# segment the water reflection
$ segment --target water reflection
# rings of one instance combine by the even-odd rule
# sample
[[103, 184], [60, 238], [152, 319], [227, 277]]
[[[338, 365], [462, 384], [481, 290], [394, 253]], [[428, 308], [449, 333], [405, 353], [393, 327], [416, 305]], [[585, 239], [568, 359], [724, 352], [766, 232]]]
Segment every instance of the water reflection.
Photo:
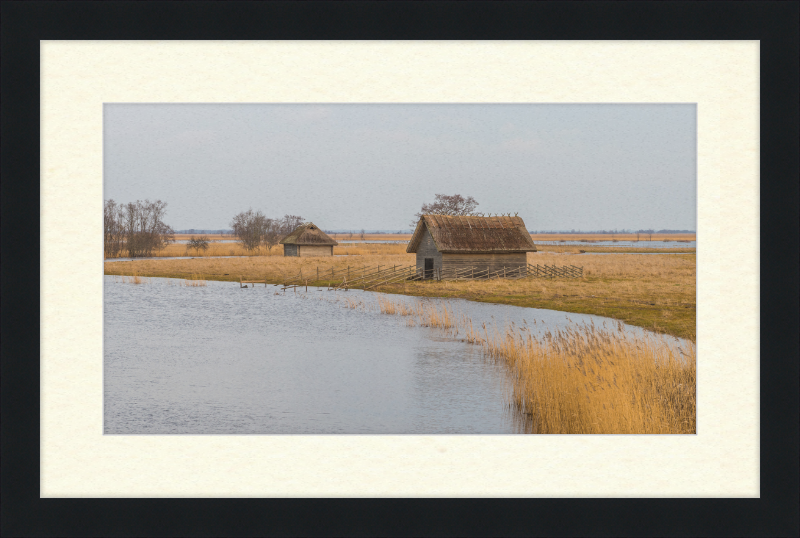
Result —
[[[309, 288], [309, 292], [280, 292], [273, 286], [240, 289], [238, 283], [208, 281], [206, 287], [184, 287], [181, 280], [148, 278], [141, 284], [124, 283], [120, 277], [106, 276], [104, 294], [104, 432], [110, 434], [326, 434], [495, 434], [525, 431], [506, 403], [507, 372], [499, 365], [484, 360], [481, 347], [467, 343], [463, 334], [446, 334], [426, 327], [408, 326], [400, 316], [381, 315], [376, 303], [380, 294], [360, 291], [338, 292]], [[559, 328], [573, 321], [603, 323], [600, 317], [456, 300], [449, 303], [478, 324], [528, 323], [532, 330]], [[395, 301], [419, 301], [414, 298], [393, 295]]]

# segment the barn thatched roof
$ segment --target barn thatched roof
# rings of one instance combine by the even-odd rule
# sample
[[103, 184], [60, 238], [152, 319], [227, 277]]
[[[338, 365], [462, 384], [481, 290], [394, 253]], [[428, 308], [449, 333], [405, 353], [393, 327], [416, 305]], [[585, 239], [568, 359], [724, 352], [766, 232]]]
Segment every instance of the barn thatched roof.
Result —
[[483, 253], [504, 252], [537, 252], [536, 247], [521, 217], [499, 216], [490, 217], [468, 216], [423, 215], [418, 222], [407, 248], [407, 252], [416, 253], [426, 230], [429, 230], [439, 252], [479, 252]]
[[280, 244], [303, 245], [339, 245], [336, 241], [331, 238], [315, 225], [310, 222], [301, 225], [280, 241]]

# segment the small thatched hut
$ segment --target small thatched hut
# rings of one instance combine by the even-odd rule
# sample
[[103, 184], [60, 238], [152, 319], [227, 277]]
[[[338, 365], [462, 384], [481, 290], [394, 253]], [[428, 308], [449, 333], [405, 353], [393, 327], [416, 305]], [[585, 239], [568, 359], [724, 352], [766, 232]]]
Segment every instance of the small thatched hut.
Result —
[[527, 266], [526, 252], [537, 252], [536, 247], [521, 218], [508, 216], [483, 217], [479, 216], [449, 216], [426, 214], [420, 218], [407, 248], [407, 252], [416, 254], [417, 272], [428, 278], [443, 272], [470, 267], [491, 272], [506, 268], [511, 270]]
[[299, 256], [303, 257], [316, 256], [333, 256], [333, 247], [339, 244], [312, 223], [308, 222], [301, 225], [279, 242], [284, 245], [284, 256]]

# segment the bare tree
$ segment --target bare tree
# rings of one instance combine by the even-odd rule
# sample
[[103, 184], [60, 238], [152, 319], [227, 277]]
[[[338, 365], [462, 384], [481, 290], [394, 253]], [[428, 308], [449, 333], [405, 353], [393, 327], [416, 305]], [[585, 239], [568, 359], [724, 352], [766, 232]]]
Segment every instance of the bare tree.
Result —
[[162, 221], [166, 213], [167, 203], [159, 200], [152, 202], [148, 200], [118, 204], [113, 200], [106, 200], [104, 208], [104, 248], [106, 256], [117, 256], [126, 251], [130, 258], [151, 256], [153, 252], [162, 249], [169, 243], [174, 241], [174, 230]]
[[105, 201], [104, 208], [104, 256], [110, 258], [119, 256], [124, 249], [125, 237], [125, 230], [123, 226], [123, 206], [119, 205], [112, 199]]
[[467, 215], [472, 214], [475, 209], [479, 204], [474, 198], [470, 196], [466, 198], [459, 194], [452, 195], [436, 194], [434, 202], [429, 204], [423, 204], [420, 212], [415, 215], [416, 220], [411, 223], [412, 228], [416, 226], [417, 222], [422, 215], [427, 214], [452, 215]]
[[209, 240], [207, 236], [204, 235], [196, 238], [192, 235], [190, 239], [187, 244], [187, 251], [191, 250], [195, 250], [199, 254], [200, 250], [204, 252], [208, 249], [209, 245]]
[[360, 238], [363, 242], [365, 239], [365, 231], [363, 228], [360, 232]]
[[245, 212], [241, 212], [234, 217], [230, 224], [236, 237], [244, 249], [251, 252], [259, 249], [266, 235], [267, 221], [267, 217], [260, 211], [254, 212], [252, 208]]
[[303, 218], [301, 216], [293, 215], [286, 214], [280, 221], [280, 226], [283, 237], [288, 235], [304, 222]]
[[267, 218], [266, 222], [263, 241], [269, 252], [282, 238], [282, 228], [279, 219], [275, 219]]

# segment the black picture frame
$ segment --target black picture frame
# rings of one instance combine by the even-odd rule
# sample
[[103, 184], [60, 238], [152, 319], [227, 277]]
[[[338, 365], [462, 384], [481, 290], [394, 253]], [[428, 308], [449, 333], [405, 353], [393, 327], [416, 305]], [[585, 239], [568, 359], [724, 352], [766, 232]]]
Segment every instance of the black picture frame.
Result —
[[[364, 535], [719, 536], [796, 536], [800, 530], [798, 400], [798, 258], [798, 154], [799, 2], [210, 2], [2, 2], [2, 273], [2, 467], [0, 472], [2, 536], [171, 536]], [[39, 193], [39, 40], [100, 40], [307, 39], [760, 40], [761, 68], [761, 391], [761, 495], [759, 499], [80, 499], [40, 499], [39, 494], [39, 334]]]

